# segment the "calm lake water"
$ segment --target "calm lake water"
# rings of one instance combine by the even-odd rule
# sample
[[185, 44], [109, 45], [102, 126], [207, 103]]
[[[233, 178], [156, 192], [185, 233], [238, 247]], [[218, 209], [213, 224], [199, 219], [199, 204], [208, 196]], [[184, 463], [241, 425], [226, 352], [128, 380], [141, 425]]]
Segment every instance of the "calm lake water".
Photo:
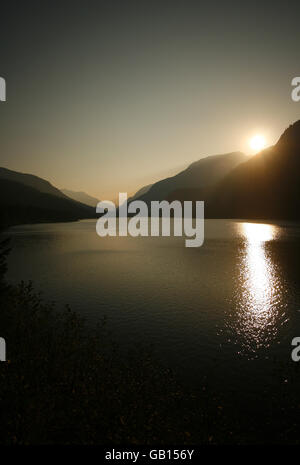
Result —
[[22, 226], [11, 228], [13, 250], [9, 259], [9, 281], [32, 280], [37, 290], [41, 290], [46, 299], [69, 305], [93, 324], [105, 314], [108, 318], [108, 325], [117, 340], [126, 346], [138, 343], [153, 344], [153, 349], [162, 361], [173, 368], [188, 382], [194, 384], [204, 379], [232, 390], [247, 387], [249, 393], [272, 385], [272, 377], [277, 367], [291, 363], [291, 339], [300, 335], [300, 286], [299, 281], [300, 224], [275, 222], [269, 224], [229, 220], [205, 220], [205, 244], [199, 248], [185, 248], [183, 238], [176, 237], [166, 238], [129, 237], [99, 238], [95, 230], [95, 221], [88, 220], [75, 223], [46, 224]]

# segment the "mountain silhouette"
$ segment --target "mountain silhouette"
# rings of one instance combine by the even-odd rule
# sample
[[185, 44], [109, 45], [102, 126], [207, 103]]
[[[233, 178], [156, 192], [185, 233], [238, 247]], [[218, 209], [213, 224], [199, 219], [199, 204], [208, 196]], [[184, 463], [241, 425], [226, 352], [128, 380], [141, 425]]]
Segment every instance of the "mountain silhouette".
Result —
[[[276, 219], [300, 220], [300, 184], [299, 180], [300, 158], [300, 119], [286, 129], [275, 145], [264, 150], [250, 158], [240, 152], [236, 152], [208, 157], [201, 159], [176, 175], [162, 180], [139, 191], [134, 197], [149, 203], [154, 200], [205, 200], [205, 218]], [[51, 221], [67, 221], [95, 217], [95, 209], [67, 196], [67, 192], [93, 200], [95, 206], [96, 200], [84, 193], [75, 193], [71, 191], [61, 191], [42, 178], [9, 170], [5, 168], [0, 168], [0, 205], [1, 223], [7, 225], [24, 223]]]
[[0, 167], [0, 180], [5, 180], [17, 182], [29, 187], [36, 189], [40, 192], [53, 195], [60, 197], [67, 198], [65, 194], [55, 187], [48, 181], [44, 179], [37, 176], [31, 174], [27, 174], [15, 171]]
[[209, 217], [238, 218], [250, 218], [263, 219], [268, 218], [297, 220], [300, 216], [300, 171], [300, 120], [288, 128], [282, 135], [276, 145], [262, 151], [236, 168], [217, 184], [212, 194], [207, 192], [207, 213]]
[[176, 175], [157, 182], [151, 186], [149, 190], [139, 196], [135, 195], [134, 198], [138, 198], [148, 203], [149, 202], [155, 200], [162, 200], [166, 199], [175, 191], [182, 189], [193, 189], [206, 188], [209, 186], [213, 185], [221, 179], [234, 168], [247, 159], [246, 155], [241, 152], [233, 152], [226, 154], [211, 156], [201, 159], [191, 164], [187, 168]]
[[149, 191], [153, 184], [148, 184], [139, 189], [134, 195], [128, 198], [128, 201], [136, 200], [137, 199], [148, 192]]
[[[45, 222], [68, 221], [72, 221], [85, 218], [90, 218], [95, 217], [95, 209], [71, 199], [66, 196], [53, 186], [47, 181], [35, 176], [24, 174], [1, 168], [0, 171], [0, 226], [5, 227], [18, 224], [27, 223]], [[17, 181], [21, 179], [25, 183]]]
[[298, 121], [291, 125], [284, 132], [281, 136], [277, 144], [277, 146], [283, 149], [284, 150], [290, 149], [294, 149], [299, 150], [300, 146], [300, 120], [298, 120]]
[[300, 175], [300, 120], [286, 129], [275, 145], [260, 152], [237, 166], [213, 186], [193, 188], [176, 189], [167, 196], [167, 200], [193, 201], [200, 200], [205, 200], [205, 218], [273, 219], [300, 220]]
[[95, 208], [96, 206], [100, 200], [91, 196], [86, 193], [81, 191], [79, 192], [66, 189], [61, 189], [61, 192], [70, 198], [84, 204]]

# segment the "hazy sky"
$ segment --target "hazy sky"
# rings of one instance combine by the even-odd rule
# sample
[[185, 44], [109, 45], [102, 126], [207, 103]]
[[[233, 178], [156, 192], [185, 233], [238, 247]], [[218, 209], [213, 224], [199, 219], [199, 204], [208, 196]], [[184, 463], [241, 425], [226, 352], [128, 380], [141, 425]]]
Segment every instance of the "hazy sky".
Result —
[[248, 139], [257, 132], [264, 134], [270, 144], [274, 144], [285, 127], [299, 118], [300, 104], [291, 100], [291, 79], [300, 75], [300, 1], [250, 1], [129, 1], [46, 1], [10, 1], [8, 6], [1, 6], [0, 49], [0, 75], [7, 80], [7, 103], [0, 103], [0, 165], [46, 178], [58, 187], [84, 191], [103, 199], [115, 198], [119, 191], [133, 191], [204, 156], [238, 150], [249, 152]]

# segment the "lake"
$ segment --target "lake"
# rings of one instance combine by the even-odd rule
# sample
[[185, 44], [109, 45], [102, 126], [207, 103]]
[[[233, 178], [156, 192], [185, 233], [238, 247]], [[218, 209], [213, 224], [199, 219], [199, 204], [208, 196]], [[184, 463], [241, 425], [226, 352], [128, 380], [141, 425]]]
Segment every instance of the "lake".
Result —
[[291, 363], [291, 340], [300, 334], [300, 293], [299, 274], [300, 224], [280, 222], [265, 223], [229, 220], [205, 220], [205, 244], [199, 248], [186, 248], [182, 237], [114, 237], [100, 238], [96, 233], [94, 220], [77, 222], [18, 226], [10, 229], [13, 249], [10, 255], [8, 279], [13, 282], [33, 280], [36, 290], [42, 291], [45, 299], [68, 305], [86, 318], [89, 324], [93, 325], [106, 314], [109, 327], [114, 337], [124, 349], [135, 344], [153, 345], [153, 350], [166, 366], [170, 366], [188, 383], [194, 386], [204, 381], [228, 390], [245, 389], [249, 395], [272, 388], [274, 370]]

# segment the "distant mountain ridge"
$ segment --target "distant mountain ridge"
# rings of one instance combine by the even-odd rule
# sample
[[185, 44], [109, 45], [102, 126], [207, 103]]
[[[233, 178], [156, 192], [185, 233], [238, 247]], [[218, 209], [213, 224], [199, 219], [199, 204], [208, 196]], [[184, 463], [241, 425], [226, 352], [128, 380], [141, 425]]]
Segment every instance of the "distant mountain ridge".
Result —
[[210, 217], [249, 218], [255, 218], [259, 219], [268, 218], [298, 220], [300, 216], [300, 120], [293, 124], [284, 132], [275, 145], [264, 150], [236, 168], [221, 181], [215, 188], [213, 193], [208, 196], [208, 213]]
[[4, 168], [0, 168], [0, 226], [5, 227], [12, 225], [26, 223], [65, 221], [72, 221], [85, 218], [91, 218], [95, 217], [95, 209], [71, 199], [61, 192], [47, 181], [34, 175], [20, 173], [10, 170]]
[[200, 200], [205, 200], [205, 218], [268, 219], [299, 220], [300, 216], [300, 119], [286, 129], [275, 145], [260, 152], [236, 167], [214, 185], [209, 187], [191, 189], [187, 188], [175, 190], [167, 196], [167, 200], [193, 201]]
[[80, 191], [79, 192], [66, 189], [61, 189], [61, 192], [68, 197], [84, 204], [95, 208], [100, 201], [99, 199], [95, 198], [84, 192]]
[[40, 192], [53, 195], [60, 197], [66, 198], [65, 194], [55, 187], [48, 181], [35, 175], [23, 173], [7, 169], [7, 168], [0, 167], [0, 180], [7, 180], [21, 183], [29, 187], [36, 189]]
[[129, 200], [131, 201], [134, 200], [147, 193], [153, 185], [154, 184], [150, 184], [145, 186], [144, 186], [138, 190], [135, 194], [128, 199]]
[[[264, 150], [250, 158], [240, 152], [235, 152], [203, 158], [193, 163], [187, 168], [176, 175], [162, 180], [139, 191], [129, 201], [140, 199], [148, 203], [153, 200], [205, 200], [205, 218], [275, 219], [300, 220], [300, 119], [285, 130], [275, 145]], [[34, 175], [20, 173], [0, 167], [0, 220], [2, 225], [49, 221], [71, 221], [79, 219], [96, 217], [94, 208], [72, 199], [55, 187], [47, 181]], [[74, 193], [86, 196], [93, 202], [97, 200], [84, 193]]]
[[134, 198], [138, 198], [141, 200], [148, 202], [155, 200], [163, 200], [167, 198], [176, 190], [185, 189], [207, 188], [207, 187], [215, 184], [229, 173], [233, 169], [240, 164], [249, 158], [242, 152], [230, 152], [232, 153], [211, 156], [203, 158], [191, 164], [187, 168], [176, 175], [159, 181], [152, 185], [148, 191], [139, 196], [135, 194]]

